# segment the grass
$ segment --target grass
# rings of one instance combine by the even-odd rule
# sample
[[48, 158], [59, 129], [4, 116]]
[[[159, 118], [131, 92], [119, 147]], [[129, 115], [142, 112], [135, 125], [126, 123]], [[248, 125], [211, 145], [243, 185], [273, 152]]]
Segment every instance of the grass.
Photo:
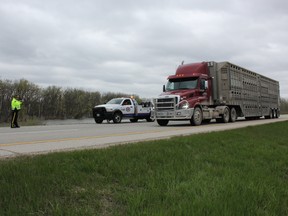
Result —
[[79, 151], [9, 159], [0, 161], [0, 215], [222, 215], [288, 215], [288, 122], [277, 123], [228, 131], [171, 138], [171, 139], [118, 146], [105, 149]]

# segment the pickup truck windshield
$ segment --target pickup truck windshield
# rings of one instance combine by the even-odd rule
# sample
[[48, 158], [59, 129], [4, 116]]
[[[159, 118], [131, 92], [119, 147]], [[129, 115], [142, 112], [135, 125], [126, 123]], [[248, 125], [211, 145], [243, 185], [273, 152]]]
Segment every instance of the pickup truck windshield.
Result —
[[120, 103], [124, 100], [121, 98], [115, 98], [107, 102], [107, 104], [122, 104]]
[[198, 79], [196, 76], [195, 78], [181, 79], [179, 79], [169, 80], [166, 86], [166, 90], [169, 91], [185, 89], [195, 89], [197, 87]]

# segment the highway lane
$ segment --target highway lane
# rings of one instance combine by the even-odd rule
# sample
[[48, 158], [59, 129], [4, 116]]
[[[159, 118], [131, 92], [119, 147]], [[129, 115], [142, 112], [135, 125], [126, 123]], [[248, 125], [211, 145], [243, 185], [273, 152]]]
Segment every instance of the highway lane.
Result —
[[120, 124], [106, 123], [96, 125], [93, 119], [89, 119], [84, 122], [78, 123], [71, 123], [65, 124], [65, 120], [61, 125], [31, 126], [22, 127], [17, 129], [5, 128], [0, 128], [0, 158], [22, 155], [29, 154], [47, 153], [57, 151], [62, 151], [87, 148], [99, 148], [114, 145], [139, 141], [166, 138], [173, 136], [216, 131], [231, 129], [280, 121], [288, 121], [288, 115], [281, 115], [280, 119], [263, 119], [251, 121], [240, 120], [234, 123], [223, 124], [214, 122], [196, 127], [190, 126], [189, 122], [169, 122], [168, 127], [161, 127], [155, 122], [150, 123], [143, 121], [136, 123], [131, 123], [127, 121]]

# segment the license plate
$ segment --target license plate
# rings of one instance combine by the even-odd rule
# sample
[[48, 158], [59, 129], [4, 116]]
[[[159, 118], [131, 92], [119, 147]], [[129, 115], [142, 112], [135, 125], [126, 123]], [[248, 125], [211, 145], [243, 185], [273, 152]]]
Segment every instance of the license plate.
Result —
[[96, 114], [97, 117], [100, 117], [100, 114]]

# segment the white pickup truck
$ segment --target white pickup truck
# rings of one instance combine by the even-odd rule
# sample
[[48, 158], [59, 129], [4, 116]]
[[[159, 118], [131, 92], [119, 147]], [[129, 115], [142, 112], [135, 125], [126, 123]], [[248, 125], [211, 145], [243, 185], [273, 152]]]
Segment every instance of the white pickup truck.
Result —
[[140, 119], [146, 119], [149, 123], [153, 120], [150, 118], [151, 114], [151, 110], [152, 106], [151, 102], [147, 102], [142, 104], [143, 105], [139, 105], [135, 99], [131, 98], [115, 98], [104, 104], [93, 107], [93, 116], [95, 120], [96, 123], [100, 124], [105, 120], [109, 121], [113, 120], [114, 123], [119, 123], [121, 122], [123, 118], [128, 118], [132, 122], [137, 122], [139, 118]]

